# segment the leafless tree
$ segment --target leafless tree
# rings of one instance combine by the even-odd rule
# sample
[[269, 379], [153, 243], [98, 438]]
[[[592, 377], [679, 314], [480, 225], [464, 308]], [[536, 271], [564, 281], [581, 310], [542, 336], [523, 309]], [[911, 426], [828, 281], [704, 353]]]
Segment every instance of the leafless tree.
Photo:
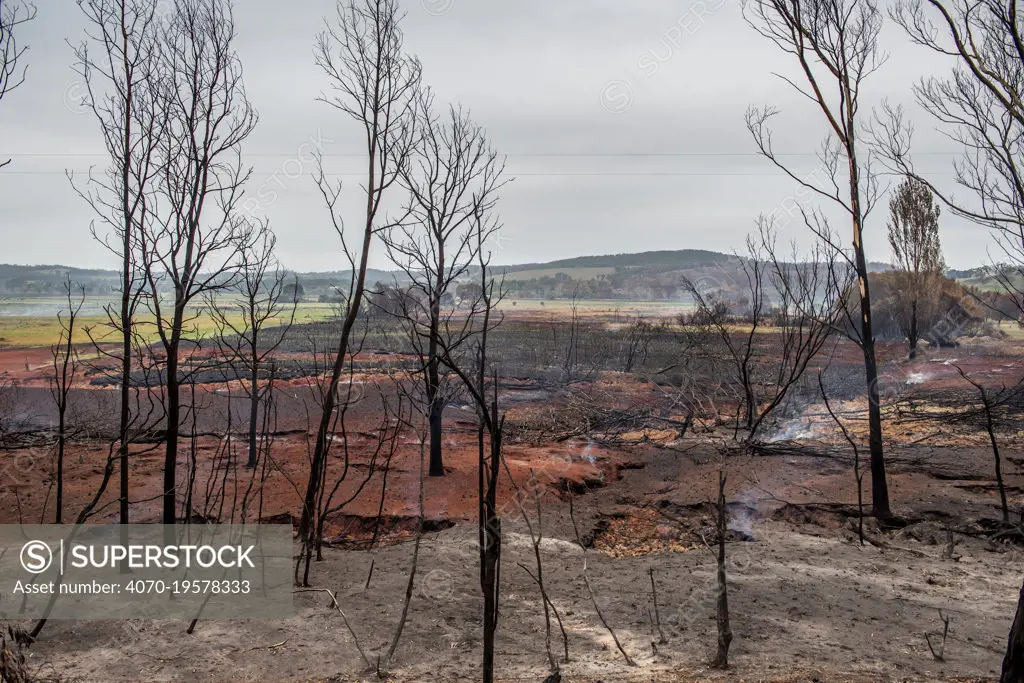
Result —
[[267, 220], [252, 223], [253, 236], [240, 254], [240, 272], [235, 295], [226, 306], [217, 292], [208, 295], [207, 304], [217, 329], [216, 340], [231, 377], [241, 380], [249, 405], [247, 468], [252, 469], [258, 465], [259, 445], [260, 407], [271, 388], [269, 382], [261, 385], [260, 378], [294, 322], [297, 305], [297, 286], [291, 286], [292, 298], [286, 296], [288, 276], [274, 255], [276, 239]]
[[483, 683], [492, 683], [494, 679], [495, 638], [499, 614], [500, 570], [502, 531], [497, 498], [499, 477], [503, 460], [503, 442], [505, 415], [499, 411], [499, 379], [497, 370], [488, 358], [488, 345], [491, 333], [502, 322], [497, 307], [502, 298], [502, 282], [495, 279], [489, 269], [491, 253], [485, 244], [487, 238], [495, 234], [500, 227], [498, 219], [490, 213], [491, 206], [479, 200], [470, 219], [476, 258], [476, 275], [480, 284], [479, 299], [470, 308], [474, 312], [469, 318], [472, 331], [474, 353], [467, 362], [468, 355], [447, 347], [447, 337], [438, 336], [438, 353], [440, 361], [461, 380], [478, 413], [478, 532], [480, 583], [484, 601], [482, 675]]
[[[923, 79], [915, 86], [916, 99], [932, 117], [949, 128], [948, 132], [965, 150], [954, 166], [954, 181], [972, 197], [969, 203], [942, 190], [917, 173], [910, 157], [914, 127], [905, 121], [900, 107], [886, 107], [877, 120], [876, 138], [883, 155], [895, 169], [926, 184], [954, 214], [990, 229], [1011, 266], [995, 268], [995, 276], [1018, 309], [1024, 314], [1024, 296], [1019, 277], [1024, 270], [1024, 90], [1024, 33], [1016, 0], [1004, 2], [997, 0], [904, 0], [896, 4], [891, 14], [914, 42], [953, 62], [953, 72], [949, 78], [932, 77]], [[1002, 667], [1001, 682], [1024, 680], [1024, 592], [1022, 588]]]
[[[830, 130], [818, 156], [826, 178], [800, 178], [774, 150], [769, 123], [778, 111], [770, 107], [748, 109], [747, 125], [762, 154], [801, 186], [801, 190], [837, 204], [851, 220], [853, 261], [859, 299], [857, 339], [863, 354], [868, 398], [873, 512], [878, 519], [892, 519], [886, 478], [874, 335], [872, 331], [871, 301], [863, 236], [864, 222], [878, 199], [877, 176], [872, 172], [870, 154], [865, 158], [859, 147], [861, 128], [859, 107], [862, 83], [884, 62], [877, 45], [882, 19], [875, 0], [755, 0], [744, 7], [745, 16], [758, 33], [797, 61], [804, 85], [783, 76], [784, 80], [818, 107]], [[809, 221], [805, 212], [805, 222], [811, 229], [823, 227], [824, 219]]]
[[134, 322], [143, 292], [141, 232], [153, 218], [154, 200], [152, 195], [160, 169], [155, 151], [158, 139], [164, 134], [167, 120], [158, 104], [160, 80], [165, 77], [159, 42], [162, 26], [153, 3], [142, 0], [89, 0], [79, 3], [88, 22], [87, 38], [76, 48], [77, 68], [87, 87], [86, 103], [99, 124], [110, 163], [104, 175], [90, 175], [85, 186], [75, 188], [97, 216], [91, 228], [93, 236], [120, 261], [120, 307], [107, 307], [107, 329], [120, 337], [119, 355], [94, 339], [98, 355], [119, 365], [119, 416], [118, 431], [120, 523], [129, 523], [129, 457], [132, 435]]
[[[160, 421], [159, 408], [164, 402], [152, 399], [152, 388], [158, 384], [156, 377], [158, 369], [153, 361], [141, 355], [140, 351], [144, 346], [137, 337], [133, 339], [135, 356], [140, 360], [138, 371], [141, 376], [139, 382], [133, 383], [136, 388], [133, 398], [136, 405], [148, 404], [148, 409], [139, 412], [137, 424], [152, 425]], [[120, 459], [116, 441], [109, 444], [98, 484], [95, 491], [78, 512], [73, 523], [75, 527], [65, 541], [70, 544], [78, 533], [79, 528], [105, 508], [100, 504], [113, 478], [115, 465]], [[54, 605], [59, 595], [59, 591], [53, 591], [42, 616], [37, 620], [30, 633], [31, 639], [36, 639], [44, 628]], [[145, 401], [140, 399], [145, 394]]]
[[986, 432], [989, 438], [994, 458], [994, 466], [1003, 521], [1006, 525], [1010, 523], [1007, 497], [1002, 470], [1002, 461], [996, 434], [996, 412], [1000, 406], [1004, 406], [1008, 400], [1019, 397], [1024, 388], [1024, 384], [1020, 384], [1010, 387], [1004, 385], [994, 392], [988, 389], [979, 381], [970, 377], [960, 366], [954, 364], [961, 378], [973, 387], [977, 392], [985, 422]]
[[322, 496], [331, 435], [342, 377], [365, 290], [368, 261], [373, 238], [389, 225], [382, 208], [386, 196], [399, 179], [399, 173], [408, 161], [415, 123], [414, 98], [420, 82], [420, 64], [404, 53], [400, 11], [395, 0], [341, 0], [337, 7], [337, 20], [319, 36], [315, 50], [316, 61], [331, 82], [331, 92], [319, 98], [345, 116], [354, 120], [363, 131], [367, 155], [366, 176], [361, 189], [365, 194], [365, 211], [360, 225], [362, 240], [358, 251], [350, 250], [345, 238], [343, 220], [335, 209], [342, 187], [327, 180], [321, 159], [317, 182], [351, 267], [348, 291], [343, 293], [341, 329], [333, 352], [328, 382], [323, 396], [299, 525], [299, 536], [307, 563], [315, 545], [317, 502]]
[[726, 472], [719, 472], [719, 491], [717, 505], [717, 516], [716, 525], [718, 541], [717, 562], [717, 576], [716, 621], [718, 634], [716, 655], [712, 665], [722, 669], [728, 668], [728, 654], [733, 636], [730, 624], [726, 567], [726, 536], [728, 532], [725, 490], [727, 478]]
[[235, 27], [232, 8], [228, 0], [183, 0], [174, 5], [161, 39], [161, 56], [166, 73], [160, 84], [157, 107], [167, 121], [156, 150], [160, 169], [158, 218], [143, 225], [141, 251], [148, 290], [147, 299], [166, 361], [165, 376], [167, 405], [162, 515], [165, 525], [176, 521], [176, 475], [182, 407], [182, 352], [196, 341], [195, 324], [201, 314], [203, 297], [231, 286], [241, 267], [240, 257], [252, 236], [249, 223], [234, 213], [242, 198], [242, 187], [251, 172], [241, 164], [241, 145], [253, 130], [258, 117], [246, 97], [239, 58], [234, 49]]
[[[311, 550], [315, 550], [317, 561], [322, 560], [322, 544], [325, 525], [329, 517], [339, 513], [364, 491], [378, 471], [383, 471], [384, 475], [380, 494], [379, 519], [386, 493], [386, 478], [403, 430], [409, 423], [406, 398], [402, 394], [395, 400], [389, 399], [379, 387], [373, 384], [368, 387], [354, 380], [354, 368], [350, 363], [346, 371], [347, 380], [339, 387], [346, 393], [338, 400], [338, 407], [330, 429], [331, 435], [336, 434], [341, 445], [339, 454], [334, 457], [341, 468], [332, 481], [329, 481], [329, 461], [325, 463], [321, 478], [325, 483], [315, 501], [313, 534]], [[366, 393], [375, 392], [382, 408], [382, 414], [371, 442], [361, 449], [364, 460], [360, 479], [351, 479], [356, 472], [353, 461], [358, 453], [358, 445], [351, 442], [352, 435], [346, 422], [349, 411], [364, 400], [370, 400]], [[311, 552], [300, 554], [299, 562], [304, 565], [301, 583], [308, 586]], [[347, 492], [339, 497], [343, 484], [351, 484]], [[322, 388], [327, 383], [322, 383], [318, 394], [320, 405], [323, 400]]]
[[912, 177], [908, 177], [896, 189], [889, 203], [890, 213], [888, 236], [895, 265], [900, 273], [901, 286], [896, 297], [902, 300], [897, 308], [898, 320], [908, 339], [909, 357], [912, 361], [916, 357], [919, 334], [919, 308], [926, 307], [931, 311], [938, 299], [936, 286], [945, 269], [938, 232], [938, 220], [940, 208], [934, 201], [928, 186]]
[[[571, 383], [576, 379], [577, 367], [580, 363], [580, 318], [578, 304], [579, 293], [577, 285], [574, 289], [570, 302], [570, 317], [565, 344], [565, 351], [563, 363], [563, 374], [567, 383]], [[554, 332], [554, 319], [552, 319], [553, 330]]]
[[861, 466], [860, 449], [856, 440], [840, 417], [832, 407], [828, 397], [828, 393], [823, 377], [823, 371], [819, 370], [817, 377], [819, 390], [827, 412], [833, 421], [839, 428], [844, 438], [851, 447], [854, 457], [854, 472], [857, 488], [858, 520], [858, 535], [860, 543], [863, 547], [865, 541], [864, 528], [863, 483], [863, 472]]
[[837, 251], [819, 239], [808, 253], [801, 253], [795, 244], [787, 252], [779, 247], [772, 219], [761, 216], [758, 232], [747, 237], [745, 253], [737, 256], [741, 276], [736, 296], [741, 303], [730, 301], [724, 292], [703, 286], [700, 281], [684, 280], [683, 287], [696, 303], [696, 312], [682, 321], [682, 334], [690, 355], [703, 356], [714, 374], [723, 372], [729, 377], [723, 388], [733, 387], [742, 412], [741, 424], [748, 439], [756, 439], [762, 427], [798, 386], [808, 367], [840, 325], [845, 294], [850, 283], [849, 272]]
[[1014, 618], [1008, 638], [1008, 642], [1001, 669], [1000, 683], [1013, 683], [1024, 680], [1024, 585], [1022, 585]]
[[522, 563], [517, 563], [537, 585], [541, 596], [545, 620], [545, 648], [552, 677], [558, 675], [560, 668], [552, 649], [551, 614], [555, 616], [562, 636], [564, 656], [563, 663], [569, 663], [568, 638], [560, 615], [554, 604], [550, 599], [544, 583], [543, 565], [541, 549], [543, 540], [543, 528], [541, 498], [541, 487], [537, 480], [534, 472], [531, 467], [529, 487], [533, 494], [536, 511], [536, 526], [531, 522], [523, 501], [525, 491], [516, 484], [510, 473], [510, 479], [515, 489], [515, 501], [529, 532], [535, 560], [535, 570], [532, 571]]
[[886, 105], [876, 119], [875, 137], [882, 156], [893, 171], [908, 175], [929, 188], [954, 214], [990, 229], [1010, 266], [993, 268], [993, 274], [1020, 311], [1024, 313], [1024, 297], [1019, 276], [1024, 270], [1024, 115], [1024, 39], [1016, 2], [945, 0], [900, 0], [890, 10], [893, 19], [902, 26], [912, 41], [953, 62], [951, 77], [925, 77], [913, 87], [917, 102], [944, 128], [944, 132], [963, 146], [963, 154], [954, 163], [954, 182], [967, 193], [954, 198], [951, 189], [936, 186], [917, 171], [911, 157], [914, 128], [905, 118], [902, 108]]
[[[0, 99], [23, 83], [27, 72], [27, 66], [21, 62], [28, 47], [18, 43], [17, 35], [20, 31], [19, 26], [35, 18], [37, 9], [33, 3], [23, 3], [19, 0], [0, 0]], [[10, 159], [0, 161], [0, 169], [10, 163]]]
[[416, 141], [410, 164], [401, 170], [401, 182], [409, 197], [406, 220], [383, 234], [388, 255], [410, 282], [406, 300], [412, 309], [405, 312], [417, 350], [421, 350], [422, 378], [430, 432], [429, 477], [443, 476], [443, 411], [446, 400], [439, 349], [442, 344], [453, 355], [465, 338], [462, 326], [455, 319], [455, 287], [476, 261], [477, 241], [474, 230], [474, 217], [489, 212], [497, 201], [499, 189], [505, 184], [503, 159], [491, 147], [484, 130], [462, 108], [450, 107], [442, 116], [435, 112], [432, 92], [424, 88], [418, 95]]
[[69, 402], [69, 394], [78, 374], [79, 358], [75, 345], [75, 335], [78, 318], [85, 301], [85, 292], [80, 286], [77, 294], [68, 274], [64, 283], [67, 310], [58, 313], [58, 322], [61, 328], [59, 341], [51, 347], [51, 353], [53, 374], [50, 380], [50, 391], [56, 407], [58, 416], [55, 478], [56, 482], [55, 523], [61, 525], [63, 516], [63, 490], [64, 478], [63, 474], [66, 442], [67, 438], [67, 413]]
[[623, 372], [630, 373], [637, 365], [641, 365], [647, 361], [651, 343], [656, 337], [659, 331], [659, 326], [646, 320], [638, 313], [634, 320], [627, 324], [623, 333], [625, 338], [623, 345]]

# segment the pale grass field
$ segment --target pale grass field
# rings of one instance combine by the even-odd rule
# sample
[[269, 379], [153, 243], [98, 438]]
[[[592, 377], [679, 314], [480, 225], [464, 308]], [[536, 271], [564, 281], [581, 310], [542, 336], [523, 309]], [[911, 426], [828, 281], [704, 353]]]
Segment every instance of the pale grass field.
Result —
[[[63, 327], [56, 314], [67, 306], [61, 297], [7, 299], [0, 301], [0, 348], [33, 348], [48, 347], [60, 341]], [[117, 303], [105, 298], [89, 297], [76, 321], [74, 343], [104, 342], [113, 341], [119, 336], [104, 311], [104, 306]], [[204, 307], [191, 308], [192, 319], [187, 326], [188, 337], [205, 338], [217, 332], [214, 319]], [[331, 304], [311, 303], [299, 303], [295, 318], [295, 324], [314, 322], [329, 319], [335, 312]], [[136, 318], [140, 333], [150, 342], [158, 341], [153, 315], [145, 310]], [[236, 312], [228, 317], [231, 323], [237, 325], [242, 321], [241, 314]], [[288, 316], [270, 320], [270, 327], [286, 323]], [[67, 314], [63, 311], [62, 316], [66, 319]]]
[[[577, 312], [580, 316], [620, 316], [626, 318], [638, 315], [655, 318], [667, 318], [676, 316], [680, 313], [692, 311], [694, 307], [691, 302], [673, 301], [588, 300], [577, 300], [575, 304]], [[514, 315], [518, 313], [541, 314], [548, 314], [566, 318], [570, 317], [574, 302], [570, 299], [543, 300], [535, 299], [517, 299], [508, 295], [501, 303], [499, 307], [505, 315]]]

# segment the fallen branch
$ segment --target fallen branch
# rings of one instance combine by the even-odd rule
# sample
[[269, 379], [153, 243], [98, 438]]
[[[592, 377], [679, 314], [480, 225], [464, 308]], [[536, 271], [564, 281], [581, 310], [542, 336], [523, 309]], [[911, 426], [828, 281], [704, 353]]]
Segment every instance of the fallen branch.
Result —
[[335, 592], [324, 588], [304, 588], [294, 590], [293, 593], [297, 593], [320, 592], [325, 593], [330, 597], [333, 607], [341, 616], [347, 629], [352, 637], [353, 641], [367, 668], [374, 668], [359, 642], [357, 635], [351, 626], [346, 614], [345, 614], [337, 600]]
[[668, 642], [661, 627], [655, 580], [653, 567], [649, 567], [650, 582], [651, 582], [655, 623], [659, 636], [658, 644], [665, 644]]
[[937, 652], [930, 639], [932, 634], [925, 632], [926, 641], [933, 657], [937, 661], [944, 662], [944, 651], [949, 629], [950, 618], [942, 613], [942, 610], [939, 610], [939, 616], [944, 625], [941, 641]]
[[280, 648], [287, 644], [288, 640], [287, 639], [278, 643], [267, 646], [258, 646], [250, 648], [246, 651], [268, 650], [272, 650]]

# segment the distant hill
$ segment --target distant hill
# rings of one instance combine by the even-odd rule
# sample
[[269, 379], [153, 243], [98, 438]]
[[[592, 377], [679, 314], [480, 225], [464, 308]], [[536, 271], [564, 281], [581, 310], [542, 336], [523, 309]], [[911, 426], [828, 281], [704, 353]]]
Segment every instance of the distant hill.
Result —
[[993, 265], [964, 270], [951, 270], [947, 272], [948, 276], [963, 285], [976, 288], [983, 291], [991, 291], [1000, 292], [1005, 291], [1005, 286], [1008, 282], [1017, 292], [1024, 291], [1024, 274], [1019, 266], [1011, 264]]
[[[694, 281], [702, 279], [719, 283], [723, 289], [729, 289], [746, 280], [741, 270], [743, 260], [735, 255], [700, 249], [682, 249], [585, 256], [542, 262], [493, 266], [492, 271], [504, 276], [507, 295], [513, 298], [563, 298], [669, 300], [686, 299], [681, 287], [684, 278]], [[117, 290], [120, 276], [114, 271], [51, 265], [35, 266], [0, 264], [0, 296], [60, 296], [67, 273], [92, 296], [113, 295]], [[306, 299], [329, 299], [335, 297], [337, 290], [347, 288], [351, 271], [297, 273]], [[954, 271], [949, 274], [965, 284], [991, 285], [991, 278], [984, 268], [967, 271]], [[367, 275], [367, 285], [403, 283], [405, 279], [400, 272], [371, 269]], [[873, 272], [891, 270], [890, 264], [873, 262], [868, 267]]]
[[[576, 297], [581, 299], [686, 301], [689, 297], [682, 285], [686, 280], [697, 282], [726, 291], [743, 289], [747, 279], [743, 271], [744, 257], [707, 250], [684, 249], [579, 257], [548, 262], [499, 266], [495, 270], [504, 274], [507, 296], [513, 298], [539, 299]], [[871, 271], [890, 270], [891, 266], [885, 263], [868, 263]]]
[[[102, 296], [116, 293], [120, 285], [120, 275], [116, 271], [97, 269], [87, 269], [56, 265], [43, 265], [35, 266], [0, 264], [0, 295], [11, 297], [26, 296], [62, 296], [65, 279], [69, 274], [76, 287], [83, 286], [89, 296]], [[331, 294], [338, 286], [347, 288], [350, 278], [350, 271], [336, 271], [332, 272], [298, 273], [298, 277], [307, 293], [318, 294]], [[396, 276], [388, 271], [370, 269], [367, 274], [367, 280], [370, 285], [378, 281], [392, 283]]]
[[34, 296], [47, 295], [61, 295], [64, 291], [64, 283], [69, 275], [76, 286], [84, 287], [88, 295], [100, 295], [112, 292], [117, 286], [119, 279], [118, 273], [106, 270], [77, 268], [60, 265], [40, 265], [34, 266], [7, 264], [0, 264], [0, 293], [8, 295]]
[[511, 272], [542, 269], [547, 270], [555, 269], [637, 267], [651, 268], [660, 266], [677, 268], [688, 266], [711, 265], [730, 261], [736, 257], [718, 252], [702, 250], [685, 249], [671, 251], [667, 250], [592, 256], [583, 256], [540, 263], [534, 263], [500, 266], [496, 269]]

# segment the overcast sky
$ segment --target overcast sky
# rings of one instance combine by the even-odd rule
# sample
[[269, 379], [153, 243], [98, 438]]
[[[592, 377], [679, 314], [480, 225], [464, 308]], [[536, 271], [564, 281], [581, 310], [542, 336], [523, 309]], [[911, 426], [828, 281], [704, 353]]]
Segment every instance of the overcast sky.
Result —
[[[743, 122], [748, 105], [776, 105], [775, 142], [799, 175], [810, 175], [818, 165], [813, 155], [823, 135], [819, 113], [771, 72], [792, 73], [794, 64], [744, 23], [739, 0], [515, 0], [404, 0], [406, 46], [424, 62], [424, 80], [436, 89], [438, 102], [461, 102], [487, 130], [496, 148], [508, 156], [508, 173], [516, 178], [501, 197], [500, 212], [504, 222], [497, 262], [534, 262], [574, 256], [665, 249], [699, 248], [730, 252], [740, 245], [759, 213], [770, 213], [794, 193], [795, 185], [758, 155]], [[116, 267], [116, 262], [89, 236], [90, 211], [72, 191], [64, 172], [84, 173], [105, 163], [96, 121], [77, 104], [81, 91], [68, 42], [82, 40], [83, 16], [73, 0], [37, 0], [38, 19], [23, 27], [29, 69], [27, 82], [0, 102], [0, 157], [14, 159], [0, 174], [1, 262]], [[248, 192], [270, 183], [278, 197], [265, 208], [278, 235], [280, 256], [288, 267], [301, 271], [341, 269], [339, 246], [308, 172], [295, 158], [302, 143], [320, 139], [333, 173], [358, 171], [359, 146], [352, 123], [314, 99], [328, 83], [312, 62], [313, 38], [335, 11], [335, 0], [237, 0], [237, 48], [243, 63], [247, 90], [261, 120], [242, 152], [254, 171]], [[865, 110], [883, 98], [912, 106], [911, 84], [924, 73], [944, 73], [951, 65], [908, 43], [897, 26], [887, 25], [882, 38], [889, 62], [865, 83]], [[947, 262], [955, 268], [984, 263], [992, 241], [983, 230], [944, 214], [940, 225]], [[914, 110], [919, 167], [940, 184], [949, 184], [954, 145], [934, 131], [931, 120]], [[865, 241], [872, 260], [888, 260], [885, 205], [869, 219]], [[342, 175], [351, 224], [358, 223], [358, 175]], [[806, 230], [795, 220], [783, 227], [783, 236], [807, 241]]]

